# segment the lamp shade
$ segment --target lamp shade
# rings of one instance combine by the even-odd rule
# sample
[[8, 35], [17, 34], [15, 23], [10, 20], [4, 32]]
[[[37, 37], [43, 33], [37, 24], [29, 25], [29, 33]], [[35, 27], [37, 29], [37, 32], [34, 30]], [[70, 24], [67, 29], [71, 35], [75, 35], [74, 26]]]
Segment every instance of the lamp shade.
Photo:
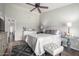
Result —
[[70, 23], [69, 21], [67, 24], [68, 27], [71, 27], [72, 25], [71, 21]]

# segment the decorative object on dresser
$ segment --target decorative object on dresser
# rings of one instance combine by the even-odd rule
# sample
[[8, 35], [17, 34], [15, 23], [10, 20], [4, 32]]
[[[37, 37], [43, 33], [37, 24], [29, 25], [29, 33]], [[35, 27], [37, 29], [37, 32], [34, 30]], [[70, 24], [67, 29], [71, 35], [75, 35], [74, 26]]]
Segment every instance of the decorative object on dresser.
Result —
[[7, 47], [7, 42], [8, 44], [7, 37], [7, 33], [5, 32], [0, 32], [0, 55], [2, 56], [4, 54], [5, 50]]

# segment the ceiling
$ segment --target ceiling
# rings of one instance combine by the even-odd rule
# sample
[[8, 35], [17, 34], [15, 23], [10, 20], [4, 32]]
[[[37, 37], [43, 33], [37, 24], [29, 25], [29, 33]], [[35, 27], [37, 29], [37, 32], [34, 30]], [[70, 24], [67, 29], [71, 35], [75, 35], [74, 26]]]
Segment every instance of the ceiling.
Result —
[[42, 12], [44, 12], [56, 9], [56, 8], [60, 8], [71, 4], [72, 3], [42, 3], [41, 5], [49, 6], [48, 7], [48, 9], [44, 11]]
[[[73, 3], [42, 3], [39, 5], [44, 6], [48, 6], [48, 9], [43, 9], [41, 8], [42, 13], [43, 12], [47, 12], [53, 10], [57, 8], [60, 8], [71, 4]], [[18, 3], [16, 4], [25, 8], [28, 8], [29, 10], [29, 11], [33, 8], [35, 7], [22, 3]], [[37, 10], [34, 10], [33, 13], [35, 12], [39, 13], [38, 12]], [[32, 4], [34, 4], [33, 2]]]

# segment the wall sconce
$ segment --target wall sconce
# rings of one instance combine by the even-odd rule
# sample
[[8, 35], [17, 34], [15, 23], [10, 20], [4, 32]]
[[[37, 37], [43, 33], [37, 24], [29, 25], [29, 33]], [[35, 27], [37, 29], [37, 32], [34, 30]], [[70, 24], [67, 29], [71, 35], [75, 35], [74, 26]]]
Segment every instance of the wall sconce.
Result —
[[67, 25], [68, 29], [68, 33], [67, 31], [68, 35], [70, 35], [70, 28], [72, 27], [72, 23], [70, 22], [68, 22]]

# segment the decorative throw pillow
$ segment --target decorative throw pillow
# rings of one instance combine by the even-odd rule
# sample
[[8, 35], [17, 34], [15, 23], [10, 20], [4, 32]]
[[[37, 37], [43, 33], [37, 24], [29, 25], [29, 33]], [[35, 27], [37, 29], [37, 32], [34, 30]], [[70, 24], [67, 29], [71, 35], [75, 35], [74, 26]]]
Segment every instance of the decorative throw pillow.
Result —
[[55, 35], [60, 34], [60, 31], [56, 30], [46, 30], [45, 33], [47, 34], [51, 34]]
[[56, 35], [57, 34], [57, 30], [51, 30], [51, 34]]
[[51, 30], [46, 30], [45, 33], [47, 34], [51, 34]]

